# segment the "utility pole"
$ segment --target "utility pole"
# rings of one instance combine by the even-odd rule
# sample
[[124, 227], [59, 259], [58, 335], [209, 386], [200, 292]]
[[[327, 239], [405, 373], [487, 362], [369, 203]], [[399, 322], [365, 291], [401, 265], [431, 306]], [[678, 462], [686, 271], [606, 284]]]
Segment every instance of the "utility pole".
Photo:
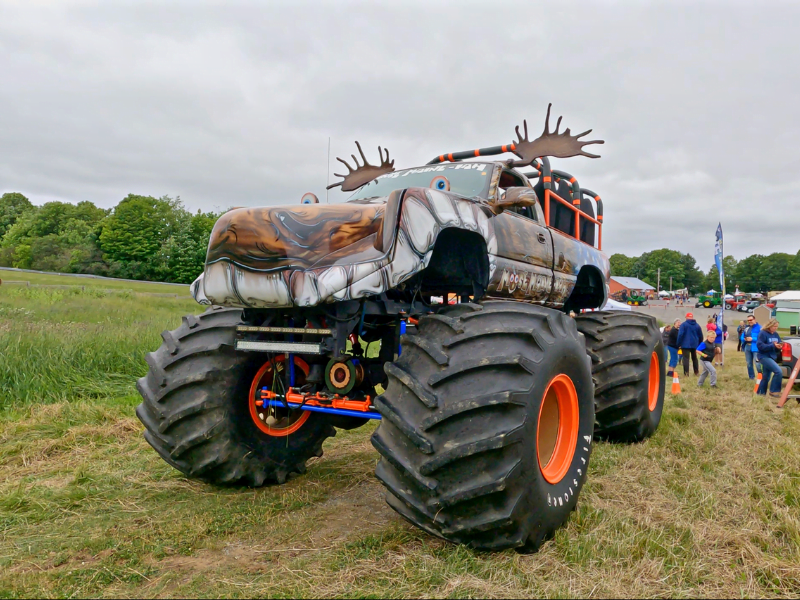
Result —
[[657, 271], [657, 296], [659, 291], [660, 293], [660, 268], [658, 268]]
[[674, 277], [670, 276], [670, 295], [672, 295], [673, 283], [673, 278]]

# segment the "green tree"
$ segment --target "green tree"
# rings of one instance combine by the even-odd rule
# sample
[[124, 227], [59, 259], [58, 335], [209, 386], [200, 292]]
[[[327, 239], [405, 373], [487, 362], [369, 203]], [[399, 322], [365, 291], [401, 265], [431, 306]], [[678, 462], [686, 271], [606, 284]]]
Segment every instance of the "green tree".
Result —
[[15, 192], [4, 193], [0, 198], [0, 241], [8, 230], [19, 218], [23, 214], [34, 209], [33, 205], [23, 194]]
[[610, 256], [610, 271], [612, 276], [629, 277], [634, 276], [633, 271], [634, 265], [636, 261], [636, 257], [629, 257], [623, 254], [617, 253]]
[[169, 242], [170, 238], [179, 234], [183, 220], [187, 220], [187, 213], [182, 207], [179, 199], [172, 199], [166, 196], [158, 199], [148, 196], [142, 196], [130, 194], [118, 204], [102, 224], [98, 241], [98, 245], [115, 275], [139, 279], [156, 278], [162, 271], [163, 260], [158, 260], [162, 253], [162, 245]]
[[683, 254], [682, 259], [684, 270], [683, 287], [687, 288], [690, 294], [696, 294], [703, 291], [704, 283], [704, 275], [697, 266], [696, 261], [692, 255], [688, 254]]
[[60, 202], [51, 202], [39, 207], [35, 207], [23, 213], [9, 229], [3, 238], [0, 250], [0, 263], [10, 266], [42, 270], [69, 271], [68, 267], [73, 252], [77, 247], [86, 248], [94, 247], [94, 235], [98, 225], [105, 216], [106, 211], [97, 207], [90, 202], [81, 202], [76, 205]]
[[784, 291], [790, 288], [789, 283], [791, 279], [791, 267], [793, 266], [794, 256], [786, 253], [773, 253], [766, 257], [761, 266], [761, 271], [765, 291], [772, 291], [777, 290]]
[[[734, 257], [729, 255], [723, 258], [723, 267], [725, 274], [725, 288], [726, 293], [733, 294], [735, 290], [735, 285], [734, 285], [737, 263]], [[719, 272], [716, 264], [713, 264], [709, 270], [708, 274], [704, 278], [704, 291], [714, 289], [721, 292], [722, 288], [720, 281]]]
[[210, 234], [219, 215], [215, 213], [203, 213], [199, 211], [190, 217], [186, 215], [180, 220], [174, 234], [162, 244], [158, 260], [159, 268], [158, 276], [160, 280], [181, 283], [191, 283], [203, 271]]
[[659, 269], [661, 289], [668, 289], [671, 276], [673, 281], [673, 289], [679, 289], [683, 287], [684, 273], [684, 266], [681, 253], [677, 251], [664, 248], [659, 250], [644, 253], [637, 262], [636, 268], [639, 272], [638, 276], [646, 282], [655, 287], [659, 282]]
[[790, 269], [790, 288], [796, 290], [800, 289], [800, 252], [799, 250], [791, 262]]
[[740, 291], [751, 293], [755, 292], [766, 291], [762, 269], [762, 267], [765, 257], [759, 254], [755, 254], [747, 257], [740, 261], [736, 267], [734, 281], [739, 287]]

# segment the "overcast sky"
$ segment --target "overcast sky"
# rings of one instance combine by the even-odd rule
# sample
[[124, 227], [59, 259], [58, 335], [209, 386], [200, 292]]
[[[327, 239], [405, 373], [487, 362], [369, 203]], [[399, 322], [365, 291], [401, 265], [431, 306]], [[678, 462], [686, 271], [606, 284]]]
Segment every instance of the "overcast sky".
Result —
[[[597, 160], [580, 157], [552, 162], [604, 197], [604, 250], [632, 255], [663, 247], [692, 253], [705, 271], [712, 264], [715, 226], [722, 220], [727, 252], [740, 259], [752, 253], [796, 252], [800, 246], [800, 163], [794, 142], [800, 135], [797, 113], [800, 102], [800, 4], [758, 2], [680, 3], [676, 2], [520, 3], [459, 2], [325, 3], [78, 2], [42, 3], [0, 1], [0, 192], [21, 191], [35, 203], [88, 200], [109, 208], [129, 193], [179, 196], [190, 210], [298, 202], [308, 190], [325, 199], [327, 140], [331, 136], [331, 171], [341, 172], [334, 156], [350, 156], [358, 139], [372, 163], [377, 162], [377, 145], [389, 148], [397, 169], [420, 165], [441, 153], [512, 142], [515, 126], [526, 118], [533, 133], [540, 133], [548, 101], [574, 132], [594, 128], [591, 136], [605, 139]], [[336, 192], [330, 201], [342, 201], [346, 195]]]

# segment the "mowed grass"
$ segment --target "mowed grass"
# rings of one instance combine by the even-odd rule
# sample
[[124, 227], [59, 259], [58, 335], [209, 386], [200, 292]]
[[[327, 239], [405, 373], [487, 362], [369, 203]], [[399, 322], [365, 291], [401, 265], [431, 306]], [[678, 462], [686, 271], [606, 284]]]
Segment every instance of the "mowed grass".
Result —
[[173, 294], [190, 297], [189, 285], [176, 285], [161, 283], [130, 281], [120, 281], [106, 278], [82, 277], [66, 274], [32, 273], [0, 269], [0, 289], [7, 289], [20, 287], [20, 283], [5, 283], [9, 282], [28, 282], [32, 285], [65, 286], [79, 286], [85, 288], [94, 288], [112, 290], [122, 290], [134, 292]]
[[158, 346], [160, 330], [177, 326], [181, 315], [201, 308], [180, 300], [139, 296], [0, 292], [0, 375], [4, 402], [0, 411], [0, 596], [229, 597], [316, 597], [725, 596], [798, 596], [800, 587], [800, 408], [794, 401], [779, 412], [772, 401], [754, 397], [741, 358], [730, 347], [718, 390], [697, 390], [694, 378], [682, 379], [683, 394], [668, 397], [662, 425], [652, 440], [634, 446], [596, 444], [587, 485], [568, 524], [535, 555], [479, 553], [442, 542], [408, 525], [387, 507], [373, 472], [377, 456], [368, 442], [372, 427], [340, 433], [325, 445], [325, 456], [310, 462], [308, 472], [280, 487], [219, 489], [184, 478], [160, 459], [143, 440], [133, 409], [139, 401], [133, 383], [145, 371], [143, 353]]

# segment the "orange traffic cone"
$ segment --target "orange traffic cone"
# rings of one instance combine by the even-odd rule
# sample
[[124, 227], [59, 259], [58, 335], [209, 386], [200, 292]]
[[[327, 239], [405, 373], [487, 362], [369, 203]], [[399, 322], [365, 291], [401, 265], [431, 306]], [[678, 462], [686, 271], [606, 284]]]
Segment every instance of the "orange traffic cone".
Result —
[[762, 373], [758, 371], [756, 382], [753, 393], [757, 393], [759, 387], [762, 380]]
[[674, 395], [681, 394], [681, 389], [677, 371], [677, 368], [673, 373], [673, 380], [671, 389], [671, 393]]

